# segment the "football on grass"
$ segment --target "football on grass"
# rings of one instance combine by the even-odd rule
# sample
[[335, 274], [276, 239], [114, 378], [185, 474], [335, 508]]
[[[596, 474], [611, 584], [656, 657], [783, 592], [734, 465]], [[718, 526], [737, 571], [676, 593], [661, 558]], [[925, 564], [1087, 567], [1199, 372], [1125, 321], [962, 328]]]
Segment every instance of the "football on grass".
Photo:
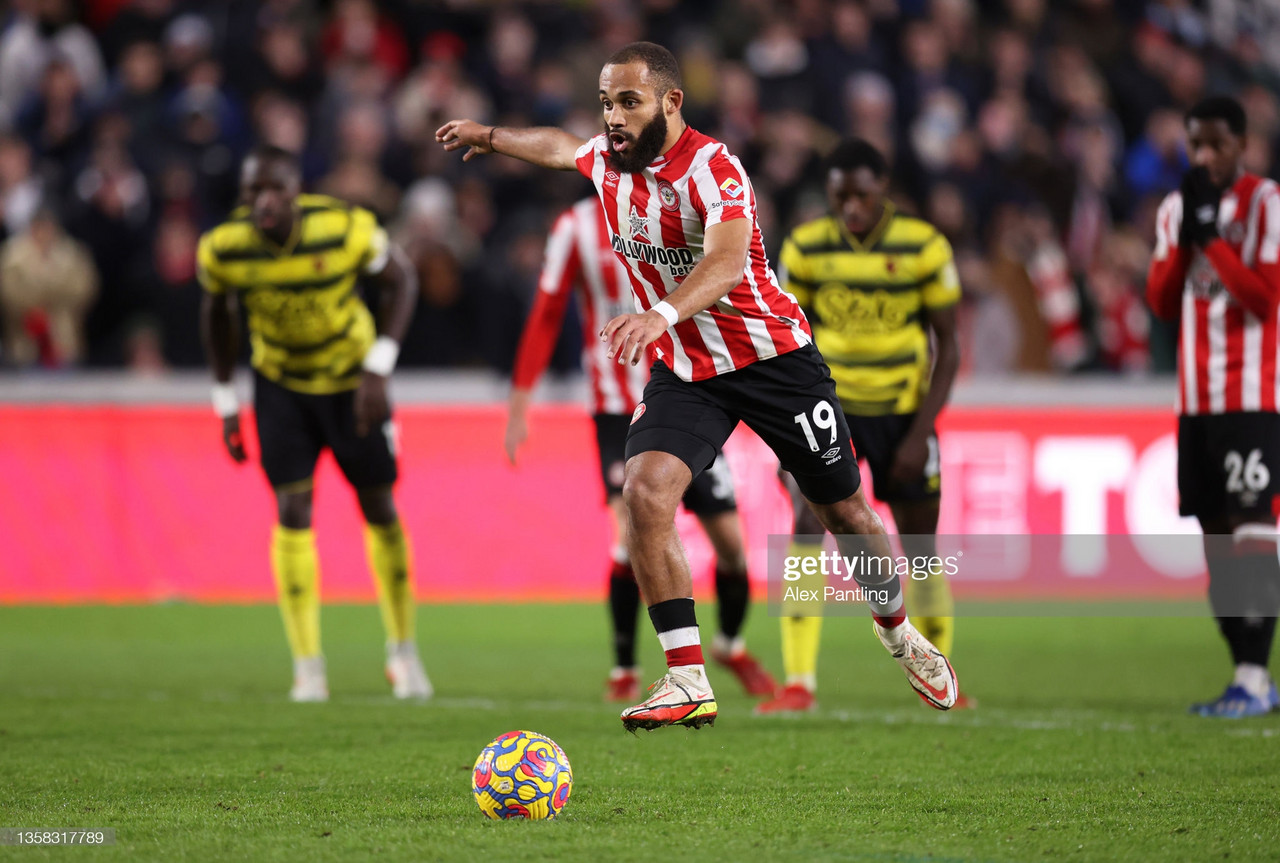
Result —
[[564, 807], [571, 791], [573, 779], [569, 762], [563, 751], [554, 741], [543, 735], [527, 731], [511, 731], [496, 738], [481, 751], [473, 769], [472, 788], [475, 799], [482, 812], [490, 819], [522, 818], [538, 820], [554, 818]]

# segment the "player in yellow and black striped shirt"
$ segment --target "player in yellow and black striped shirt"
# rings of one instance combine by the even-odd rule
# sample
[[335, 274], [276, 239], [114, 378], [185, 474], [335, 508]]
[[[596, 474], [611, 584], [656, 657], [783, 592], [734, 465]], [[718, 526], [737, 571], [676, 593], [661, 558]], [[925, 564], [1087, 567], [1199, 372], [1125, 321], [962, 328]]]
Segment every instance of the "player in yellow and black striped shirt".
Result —
[[[810, 321], [817, 346], [831, 370], [857, 453], [870, 467], [875, 496], [890, 505], [899, 535], [916, 537], [906, 554], [934, 556], [941, 484], [935, 420], [947, 401], [959, 364], [955, 308], [961, 294], [950, 243], [928, 222], [899, 213], [886, 196], [889, 177], [885, 158], [865, 140], [844, 140], [828, 158], [826, 183], [830, 214], [796, 228], [782, 246], [779, 273], [784, 288], [796, 296]], [[775, 699], [759, 706], [759, 712], [787, 712], [812, 707], [821, 617], [783, 617], [783, 644], [787, 683]], [[914, 573], [908, 601], [921, 632], [947, 656], [951, 652], [953, 629], [951, 593], [943, 575]], [[796, 506], [795, 536], [822, 535], [823, 528], [792, 490]], [[822, 550], [798, 542], [788, 554], [810, 557]], [[960, 694], [957, 708], [970, 702]]]
[[[299, 701], [324, 701], [329, 694], [319, 639], [318, 563], [311, 523], [313, 471], [322, 449], [329, 448], [356, 493], [367, 524], [366, 543], [388, 636], [387, 671], [397, 698], [427, 698], [431, 691], [413, 640], [413, 600], [409, 543], [396, 511], [392, 490], [397, 474], [394, 434], [386, 385], [411, 318], [417, 291], [415, 271], [368, 211], [327, 197], [300, 194], [300, 168], [294, 155], [276, 148], [262, 147], [246, 158], [241, 175], [242, 206], [200, 239], [197, 273], [206, 292], [201, 327], [215, 376], [214, 405], [223, 423], [223, 442], [235, 462], [247, 460], [240, 433], [239, 411], [231, 381], [237, 351], [238, 305], [246, 307], [255, 381], [254, 402], [262, 465], [276, 496], [279, 521], [272, 538], [271, 561], [296, 672], [291, 697]], [[361, 280], [381, 291], [377, 324], [356, 289]]]

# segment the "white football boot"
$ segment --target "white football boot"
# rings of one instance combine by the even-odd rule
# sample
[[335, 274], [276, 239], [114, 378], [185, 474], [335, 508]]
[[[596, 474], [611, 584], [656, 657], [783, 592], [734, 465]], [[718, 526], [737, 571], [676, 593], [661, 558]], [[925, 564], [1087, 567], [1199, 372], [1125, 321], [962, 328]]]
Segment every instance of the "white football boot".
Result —
[[649, 697], [640, 703], [623, 711], [621, 717], [625, 730], [633, 732], [639, 729], [649, 730], [670, 725], [681, 725], [692, 728], [714, 724], [718, 708], [703, 666], [677, 666], [649, 687]]
[[294, 682], [289, 695], [291, 702], [327, 702], [329, 697], [324, 659], [321, 655], [294, 660]]
[[427, 700], [433, 695], [433, 688], [427, 676], [414, 641], [405, 641], [397, 643], [388, 643], [387, 648], [386, 675], [392, 685], [394, 698], [404, 700]]
[[878, 638], [903, 669], [911, 685], [926, 703], [939, 710], [947, 710], [955, 705], [958, 691], [958, 680], [946, 657], [906, 619], [902, 624], [892, 629], [886, 629], [873, 621], [873, 627]]

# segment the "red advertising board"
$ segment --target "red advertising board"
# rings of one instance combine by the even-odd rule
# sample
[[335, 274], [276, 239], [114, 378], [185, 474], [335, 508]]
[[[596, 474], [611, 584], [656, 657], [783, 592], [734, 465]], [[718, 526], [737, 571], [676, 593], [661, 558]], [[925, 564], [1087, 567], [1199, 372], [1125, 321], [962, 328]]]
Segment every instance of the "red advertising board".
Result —
[[[256, 466], [233, 466], [220, 447], [217, 424], [203, 407], [3, 406], [0, 417], [0, 602], [261, 601], [273, 597], [266, 550], [275, 512], [270, 491]], [[604, 591], [609, 538], [590, 421], [576, 406], [550, 406], [534, 410], [532, 437], [517, 468], [508, 465], [502, 451], [503, 412], [501, 406], [417, 406], [400, 408], [402, 475], [397, 501], [416, 548], [419, 596], [426, 601], [499, 601], [595, 599]], [[1163, 410], [955, 409], [947, 413], [941, 432], [944, 484], [942, 534], [1179, 533], [1193, 528], [1176, 515], [1174, 420]], [[373, 599], [355, 500], [327, 457], [318, 472], [315, 517], [324, 598], [333, 601]], [[726, 449], [736, 480], [754, 580], [763, 583], [768, 534], [786, 533], [790, 527], [789, 505], [776, 480], [776, 461], [758, 438], [741, 428]], [[1200, 562], [1149, 563], [1149, 569], [1113, 567], [1080, 580], [1079, 595], [1201, 596]], [[691, 517], [679, 516], [700, 595], [710, 587], [711, 552]], [[1057, 565], [1037, 560], [998, 578], [1010, 595], [1026, 595], [1037, 574]], [[991, 585], [960, 580], [958, 594], [991, 595]]]

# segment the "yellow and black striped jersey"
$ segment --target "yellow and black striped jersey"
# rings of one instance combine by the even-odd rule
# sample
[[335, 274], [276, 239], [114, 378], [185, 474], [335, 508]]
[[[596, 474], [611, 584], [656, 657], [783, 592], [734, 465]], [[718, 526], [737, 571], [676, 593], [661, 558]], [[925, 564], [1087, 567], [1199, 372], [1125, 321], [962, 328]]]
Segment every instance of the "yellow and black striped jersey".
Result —
[[798, 226], [785, 241], [779, 258], [782, 286], [796, 297], [809, 317], [817, 346], [831, 369], [845, 413], [858, 415], [904, 414], [915, 411], [929, 384], [931, 364], [928, 332], [924, 322], [924, 310], [949, 307], [960, 299], [960, 286], [949, 242], [929, 223], [897, 213], [888, 201], [881, 221], [862, 241], [852, 235], [840, 219], [829, 216]]
[[283, 247], [261, 235], [250, 220], [248, 207], [237, 208], [226, 221], [203, 235], [198, 246], [198, 275], [204, 289], [214, 293], [236, 292], [247, 310], [253, 367], [269, 379], [298, 392], [327, 394], [355, 388], [360, 380], [362, 360], [377, 335], [372, 315], [355, 288], [359, 275], [380, 273], [388, 259], [388, 237], [371, 212], [322, 195], [301, 195], [296, 198], [293, 234]]

